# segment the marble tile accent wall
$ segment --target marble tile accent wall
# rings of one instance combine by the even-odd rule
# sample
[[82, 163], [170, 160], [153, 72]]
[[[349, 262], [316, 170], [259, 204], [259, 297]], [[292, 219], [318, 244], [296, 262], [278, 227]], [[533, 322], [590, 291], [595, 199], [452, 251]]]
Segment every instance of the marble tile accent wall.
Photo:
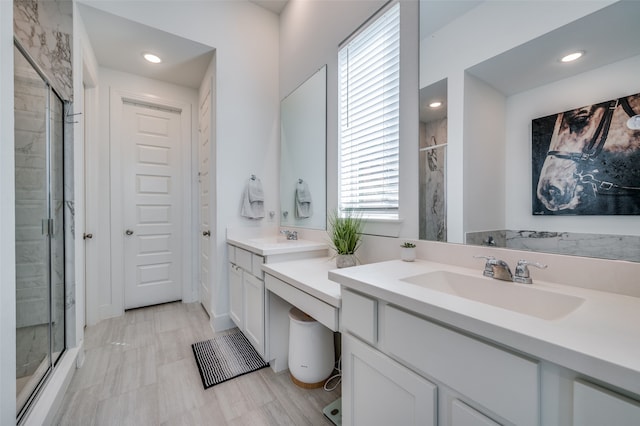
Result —
[[[446, 157], [446, 146], [432, 148], [437, 145], [447, 144], [447, 118], [427, 123], [420, 123], [420, 130], [419, 177], [420, 192], [419, 223], [420, 221], [419, 234], [420, 238], [432, 241], [446, 241], [447, 236], [446, 227], [446, 196], [445, 191], [446, 175], [445, 171]], [[421, 148], [431, 148], [426, 151]]]
[[65, 100], [71, 100], [73, 95], [72, 64], [71, 60], [72, 56], [72, 0], [14, 0], [14, 33], [21, 44], [42, 69], [54, 87]]
[[47, 89], [41, 79], [21, 55], [17, 54], [15, 60], [15, 118], [16, 236], [16, 316], [18, 328], [48, 323], [48, 288], [47, 277], [49, 264], [46, 238], [42, 235], [41, 222], [47, 215], [46, 132], [46, 116], [45, 107], [47, 96]]
[[490, 238], [494, 242], [493, 246], [521, 250], [592, 257], [640, 262], [640, 236], [634, 236], [599, 234], [564, 232], [547, 232], [523, 230], [494, 230], [478, 232], [467, 233], [465, 243], [475, 245], [489, 245]]

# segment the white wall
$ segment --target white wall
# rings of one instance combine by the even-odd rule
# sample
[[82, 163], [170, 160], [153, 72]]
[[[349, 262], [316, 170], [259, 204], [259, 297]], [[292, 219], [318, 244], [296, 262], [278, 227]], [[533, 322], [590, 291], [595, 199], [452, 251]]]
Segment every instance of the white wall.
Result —
[[[332, 210], [337, 207], [338, 163], [338, 45], [369, 19], [386, 2], [382, 0], [340, 2], [320, 1], [290, 0], [280, 16], [280, 99], [285, 97], [323, 65], [327, 64], [327, 209]], [[401, 36], [400, 139], [400, 217], [403, 221], [398, 232], [402, 236], [418, 236], [418, 119], [417, 61], [418, 41], [418, 2], [405, 0], [401, 2]]]
[[464, 230], [504, 229], [505, 220], [505, 130], [504, 121], [506, 101], [504, 95], [474, 76], [465, 74], [464, 109], [464, 210], [473, 213], [464, 215]]
[[239, 217], [240, 203], [242, 192], [250, 175], [254, 174], [262, 180], [265, 191], [265, 211], [278, 210], [278, 148], [279, 144], [278, 37], [278, 16], [250, 2], [240, 1], [209, 2], [172, 0], [151, 2], [145, 1], [112, 2], [108, 1], [85, 1], [88, 5], [216, 48], [216, 164], [217, 185], [215, 189], [218, 215], [214, 233], [219, 255], [216, 284], [211, 288], [219, 294], [213, 294], [214, 323], [228, 324], [227, 270], [226, 266], [225, 229], [229, 226], [240, 226], [263, 228], [276, 225], [267, 218], [260, 221], [253, 221]]
[[533, 216], [531, 212], [531, 183], [532, 173], [531, 150], [531, 120], [564, 111], [640, 92], [640, 55], [610, 65], [509, 97], [507, 101], [506, 114], [506, 156], [507, 160], [506, 165], [506, 229], [531, 229], [538, 230], [629, 235], [640, 235], [640, 216], [550, 216]]
[[13, 59], [13, 2], [0, 1], [0, 69], [0, 210], [0, 343], [0, 413], [0, 424], [7, 425], [15, 423], [16, 409], [16, 391], [15, 382], [16, 348], [15, 331], [16, 323], [15, 300], [15, 228], [14, 179], [14, 144]]

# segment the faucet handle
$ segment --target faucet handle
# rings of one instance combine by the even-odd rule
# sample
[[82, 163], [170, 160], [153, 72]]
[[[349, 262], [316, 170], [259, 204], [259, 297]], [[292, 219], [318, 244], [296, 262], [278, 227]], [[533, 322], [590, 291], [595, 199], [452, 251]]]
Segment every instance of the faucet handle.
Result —
[[472, 256], [475, 258], [479, 258], [486, 259], [485, 267], [484, 268], [483, 275], [490, 277], [493, 277], [494, 274], [492, 265], [495, 263], [496, 259], [494, 256], [476, 255]]
[[515, 271], [514, 282], [522, 283], [527, 284], [532, 284], [532, 280], [530, 276], [530, 272], [528, 268], [529, 265], [536, 267], [540, 269], [546, 269], [548, 265], [535, 262], [528, 261], [524, 259], [520, 259], [517, 264]]

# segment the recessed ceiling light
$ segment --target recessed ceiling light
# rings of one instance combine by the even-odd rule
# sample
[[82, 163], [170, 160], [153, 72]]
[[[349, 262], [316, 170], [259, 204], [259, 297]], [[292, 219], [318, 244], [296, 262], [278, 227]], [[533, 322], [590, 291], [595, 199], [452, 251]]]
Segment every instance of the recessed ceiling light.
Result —
[[437, 108], [441, 106], [442, 104], [443, 103], [439, 101], [435, 101], [431, 103], [430, 102], [429, 107], [433, 108]]
[[156, 55], [149, 53], [144, 53], [143, 56], [146, 61], [156, 64], [162, 62], [161, 58]]
[[583, 56], [584, 52], [582, 51], [577, 51], [579, 52], [574, 52], [565, 56], [561, 58], [561, 62], [567, 63], [565, 62], [571, 62], [576, 60]]

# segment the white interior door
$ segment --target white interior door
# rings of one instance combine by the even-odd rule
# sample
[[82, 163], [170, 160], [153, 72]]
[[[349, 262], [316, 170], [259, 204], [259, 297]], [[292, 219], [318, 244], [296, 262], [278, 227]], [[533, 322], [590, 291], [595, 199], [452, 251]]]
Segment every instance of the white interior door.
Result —
[[125, 309], [179, 300], [182, 295], [182, 266], [181, 258], [182, 239], [181, 152], [181, 115], [177, 112], [125, 102], [123, 109], [122, 135], [123, 165], [123, 185], [124, 251]]
[[210, 114], [211, 90], [208, 90], [200, 103], [199, 122], [200, 129], [199, 136], [199, 181], [200, 217], [200, 289], [199, 293], [200, 297], [200, 302], [211, 317], [211, 296], [210, 283], [213, 273], [210, 269], [213, 264], [211, 257], [211, 232], [212, 228], [211, 217], [212, 210], [211, 205], [211, 177], [210, 168], [212, 167], [211, 160], [211, 147], [210, 138], [211, 119]]

